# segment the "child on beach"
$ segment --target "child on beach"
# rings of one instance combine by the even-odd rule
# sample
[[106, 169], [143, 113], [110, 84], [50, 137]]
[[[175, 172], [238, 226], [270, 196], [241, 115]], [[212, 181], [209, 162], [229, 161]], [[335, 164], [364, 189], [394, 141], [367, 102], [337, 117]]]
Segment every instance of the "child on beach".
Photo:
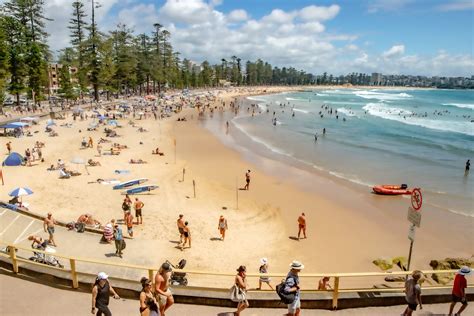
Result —
[[228, 228], [227, 224], [227, 220], [225, 219], [223, 215], [221, 215], [219, 219], [218, 225], [218, 229], [221, 235], [221, 240], [224, 241], [225, 237], [225, 233]]
[[189, 244], [188, 248], [191, 248], [191, 233], [188, 224], [187, 220], [184, 224], [185, 225], [183, 229], [183, 234], [184, 238], [183, 242], [180, 246], [181, 251], [183, 251], [187, 243]]

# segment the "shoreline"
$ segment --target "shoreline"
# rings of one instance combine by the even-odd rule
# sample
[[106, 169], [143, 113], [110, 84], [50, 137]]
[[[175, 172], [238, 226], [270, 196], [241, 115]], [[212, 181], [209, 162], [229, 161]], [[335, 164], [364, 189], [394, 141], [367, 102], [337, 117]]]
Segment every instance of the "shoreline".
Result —
[[[199, 123], [196, 109], [187, 109], [168, 119], [155, 121], [151, 119], [135, 120], [138, 125], [148, 129], [149, 133], [139, 133], [124, 120], [118, 121], [124, 126], [116, 131], [123, 136], [112, 140], [130, 146], [118, 156], [97, 157], [95, 149], [78, 150], [82, 137], [91, 135], [96, 141], [103, 131], [85, 132], [88, 121], [76, 121], [71, 129], [58, 127], [59, 137], [51, 139], [41, 132], [34, 137], [13, 140], [14, 151], [20, 152], [37, 140], [48, 142], [43, 153], [47, 162], [31, 167], [7, 168], [7, 183], [0, 191], [5, 195], [14, 186], [30, 185], [35, 194], [26, 198], [34, 212], [41, 213], [51, 210], [55, 216], [64, 221], [74, 220], [85, 211], [91, 213], [103, 222], [123, 216], [120, 206], [123, 196], [106, 185], [84, 183], [100, 178], [116, 178], [121, 181], [144, 176], [161, 187], [152, 194], [138, 196], [144, 203], [144, 225], [135, 226], [135, 242], [140, 242], [144, 249], [154, 249], [149, 253], [143, 252], [144, 258], [131, 258], [130, 262], [157, 264], [165, 258], [175, 262], [186, 257], [190, 269], [202, 269], [227, 272], [241, 264], [247, 265], [252, 272], [257, 272], [259, 259], [266, 256], [270, 261], [270, 272], [287, 272], [289, 262], [295, 259], [301, 260], [306, 266], [305, 272], [355, 272], [380, 271], [370, 261], [382, 257], [406, 256], [408, 251], [406, 208], [408, 201], [400, 201], [404, 206], [401, 212], [394, 207], [387, 207], [385, 199], [364, 200], [366, 192], [360, 192], [342, 187], [338, 183], [263, 157], [257, 157], [257, 162], [249, 162], [243, 154], [225, 145]], [[435, 212], [425, 216], [416, 242], [413, 263], [415, 268], [427, 268], [430, 259], [442, 259], [449, 256], [468, 257], [472, 255], [472, 238], [469, 234], [470, 221], [461, 223]], [[90, 174], [63, 180], [56, 179], [58, 175], [44, 170], [60, 158], [68, 162], [77, 155], [101, 161], [102, 167], [88, 167]], [[181, 212], [189, 219], [193, 233], [193, 247], [182, 252], [174, 247], [177, 237], [175, 220]], [[306, 212], [308, 220], [308, 239], [299, 242], [292, 239], [297, 233], [296, 219], [302, 209]], [[220, 214], [224, 214], [229, 220], [229, 229], [225, 242], [218, 241], [217, 221]], [[236, 184], [243, 187], [245, 170], [252, 169], [251, 191], [238, 191], [240, 209], [236, 210]], [[440, 223], [453, 223], [441, 237], [436, 235]], [[305, 178], [318, 192], [297, 185], [300, 178]], [[141, 158], [150, 163], [142, 165], [129, 165], [127, 160]], [[223, 98], [229, 100], [236, 95], [228, 91], [213, 104], [218, 105]], [[158, 147], [166, 154], [162, 157], [151, 155], [151, 149]], [[114, 169], [130, 169], [129, 175], [114, 175]], [[263, 89], [240, 91], [239, 94], [264, 93]], [[192, 180], [196, 181], [197, 198], [193, 198]], [[102, 253], [90, 253], [86, 250], [85, 255], [93, 257], [103, 257]], [[175, 164], [173, 141], [177, 139], [177, 156]], [[186, 168], [185, 181], [181, 182], [182, 168]], [[188, 122], [177, 122], [177, 117], [187, 117]], [[456, 236], [459, 227], [464, 228], [462, 236]], [[283, 92], [274, 88], [270, 93]], [[64, 122], [72, 122], [70, 115]], [[282, 177], [279, 170], [285, 170]]]

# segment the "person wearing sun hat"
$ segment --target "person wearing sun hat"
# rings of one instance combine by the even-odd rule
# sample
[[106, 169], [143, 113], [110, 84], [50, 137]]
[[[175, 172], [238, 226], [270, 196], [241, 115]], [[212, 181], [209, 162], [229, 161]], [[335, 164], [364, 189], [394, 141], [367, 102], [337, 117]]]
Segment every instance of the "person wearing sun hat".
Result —
[[108, 307], [110, 292], [116, 300], [120, 298], [108, 281], [108, 275], [104, 272], [100, 272], [97, 276], [92, 292], [92, 306], [91, 313], [94, 314], [97, 307], [97, 315], [111, 316], [112, 314]]
[[[267, 274], [268, 272], [268, 259], [266, 258], [262, 258], [261, 260], [260, 258], [261, 267], [260, 265], [259, 272], [261, 274]], [[267, 276], [260, 276], [259, 281], [259, 287], [256, 289], [261, 291], [262, 283], [266, 283], [273, 291], [274, 289], [270, 283], [271, 279]]]
[[452, 301], [450, 306], [449, 315], [452, 315], [453, 309], [457, 302], [459, 302], [462, 304], [459, 310], [455, 315], [460, 315], [467, 307], [467, 302], [465, 290], [467, 286], [467, 281], [465, 276], [472, 274], [471, 268], [467, 266], [463, 266], [457, 273], [454, 282], [452, 292]]
[[286, 293], [291, 293], [296, 292], [295, 299], [291, 304], [288, 304], [288, 316], [299, 316], [301, 310], [300, 293], [299, 278], [298, 274], [303, 268], [304, 270], [304, 266], [300, 261], [294, 260], [290, 265], [290, 270], [286, 278], [285, 283], [285, 289], [284, 289]]

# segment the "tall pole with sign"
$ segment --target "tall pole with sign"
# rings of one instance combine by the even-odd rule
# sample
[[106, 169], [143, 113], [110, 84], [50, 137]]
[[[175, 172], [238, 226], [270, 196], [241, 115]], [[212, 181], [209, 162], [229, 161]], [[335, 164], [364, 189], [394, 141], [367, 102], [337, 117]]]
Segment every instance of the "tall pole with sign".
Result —
[[410, 270], [411, 259], [412, 255], [413, 245], [415, 238], [415, 227], [420, 227], [421, 219], [422, 194], [420, 188], [416, 188], [412, 191], [411, 198], [411, 205], [408, 209], [408, 214], [407, 218], [410, 222], [412, 224], [409, 229], [408, 238], [410, 241], [410, 246], [408, 259], [407, 270]]

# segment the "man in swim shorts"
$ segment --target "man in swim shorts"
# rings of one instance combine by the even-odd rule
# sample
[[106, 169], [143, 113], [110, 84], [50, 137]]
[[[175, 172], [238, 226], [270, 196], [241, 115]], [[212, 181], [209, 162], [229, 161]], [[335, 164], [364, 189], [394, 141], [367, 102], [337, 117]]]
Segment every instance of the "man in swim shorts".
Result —
[[45, 217], [43, 225], [44, 227], [44, 231], [49, 233], [49, 242], [51, 245], [56, 247], [57, 246], [54, 240], [55, 226], [55, 224], [57, 224], [56, 220], [52, 217], [52, 213], [48, 213], [46, 219]]
[[299, 228], [298, 233], [298, 240], [300, 239], [300, 235], [302, 231], [305, 239], [306, 239], [306, 224], [305, 213], [303, 212], [298, 218], [298, 224]]

